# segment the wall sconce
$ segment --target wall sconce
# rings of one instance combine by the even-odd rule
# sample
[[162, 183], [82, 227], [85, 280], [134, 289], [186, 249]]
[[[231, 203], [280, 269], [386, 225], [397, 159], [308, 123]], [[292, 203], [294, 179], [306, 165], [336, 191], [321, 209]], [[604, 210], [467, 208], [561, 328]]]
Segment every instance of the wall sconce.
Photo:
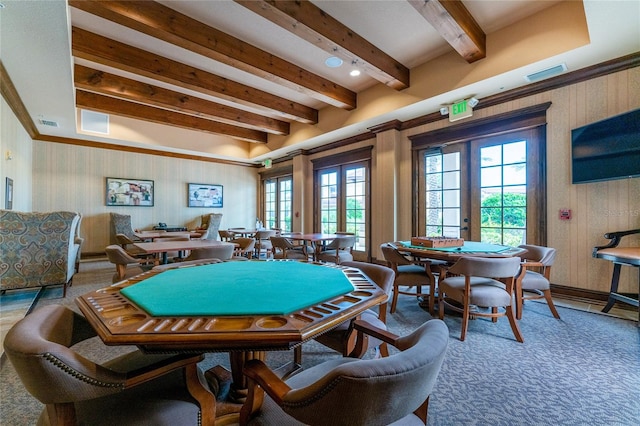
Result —
[[8, 151], [6, 151], [5, 159], [8, 160], [12, 160], [13, 158], [12, 153], [9, 149]]

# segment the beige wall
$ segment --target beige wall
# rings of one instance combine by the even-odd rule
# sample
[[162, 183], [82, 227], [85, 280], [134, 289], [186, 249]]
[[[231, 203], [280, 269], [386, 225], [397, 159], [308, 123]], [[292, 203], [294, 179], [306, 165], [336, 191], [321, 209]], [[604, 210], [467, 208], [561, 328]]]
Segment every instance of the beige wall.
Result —
[[[32, 211], [32, 201], [31, 197], [32, 187], [32, 140], [17, 119], [15, 115], [4, 99], [0, 96], [0, 203], [0, 208], [5, 208], [5, 184], [7, 176], [13, 180], [13, 210], [26, 211]], [[6, 158], [9, 151], [11, 159]]]
[[[207, 213], [223, 213], [221, 227], [255, 227], [257, 183], [257, 172], [254, 168], [164, 157], [35, 141], [33, 152], [33, 209], [37, 211], [66, 210], [79, 211], [83, 216], [81, 231], [85, 241], [83, 252], [104, 252], [104, 247], [110, 243], [110, 212], [132, 215], [133, 228], [150, 229], [160, 221], [172, 225], [183, 225], [192, 228], [200, 223], [200, 215]], [[154, 180], [154, 207], [121, 207], [105, 206], [105, 177], [115, 177]], [[187, 183], [223, 184], [223, 208], [217, 209], [187, 207]]]

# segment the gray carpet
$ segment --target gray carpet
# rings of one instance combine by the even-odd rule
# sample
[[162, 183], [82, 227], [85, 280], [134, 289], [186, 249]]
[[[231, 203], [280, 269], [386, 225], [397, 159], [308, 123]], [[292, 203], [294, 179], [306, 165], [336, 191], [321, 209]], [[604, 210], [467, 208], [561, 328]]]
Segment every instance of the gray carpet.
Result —
[[[567, 308], [558, 308], [562, 320], [553, 319], [545, 304], [528, 302], [520, 324], [525, 340], [524, 344], [515, 342], [507, 320], [503, 317], [495, 324], [483, 319], [471, 321], [465, 342], [459, 342], [460, 317], [448, 316], [445, 320], [450, 329], [450, 346], [429, 409], [428, 425], [637, 425], [640, 418], [640, 330], [634, 322]], [[10, 363], [5, 362], [0, 373], [0, 425], [14, 426], [35, 424], [42, 406], [24, 390]], [[83, 264], [66, 299], [43, 298], [38, 305], [60, 303], [75, 307], [73, 300], [75, 296], [110, 283], [113, 269], [106, 261]], [[413, 298], [401, 295], [397, 312], [387, 317], [390, 331], [403, 335], [431, 317], [419, 307]], [[307, 367], [337, 355], [312, 341], [304, 345], [303, 363]], [[276, 352], [268, 354], [268, 363], [275, 367], [293, 359], [290, 352]], [[203, 370], [218, 364], [228, 365], [226, 354], [210, 354], [202, 364]]]

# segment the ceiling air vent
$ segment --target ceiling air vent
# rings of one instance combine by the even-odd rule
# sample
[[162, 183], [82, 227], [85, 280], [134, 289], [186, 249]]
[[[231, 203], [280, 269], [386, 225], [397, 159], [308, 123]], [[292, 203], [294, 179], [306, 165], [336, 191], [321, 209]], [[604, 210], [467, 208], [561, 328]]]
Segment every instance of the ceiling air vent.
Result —
[[109, 115], [107, 114], [91, 111], [86, 110], [82, 109], [81, 112], [81, 128], [83, 131], [103, 134], [109, 134]]
[[528, 82], [534, 82], [549, 78], [567, 71], [567, 66], [563, 63], [558, 65], [542, 70], [526, 75], [525, 78]]
[[54, 121], [50, 120], [43, 119], [39, 119], [40, 124], [44, 125], [45, 126], [55, 127], [59, 127], [58, 123]]

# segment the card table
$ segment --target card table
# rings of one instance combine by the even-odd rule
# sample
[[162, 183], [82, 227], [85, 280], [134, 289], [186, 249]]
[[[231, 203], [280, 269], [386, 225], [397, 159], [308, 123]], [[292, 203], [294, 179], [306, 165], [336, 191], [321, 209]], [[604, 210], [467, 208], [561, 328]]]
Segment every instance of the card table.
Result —
[[[336, 265], [282, 260], [256, 260], [245, 262], [226, 262], [158, 271], [152, 270], [132, 278], [78, 297], [75, 302], [106, 345], [135, 345], [147, 353], [199, 353], [229, 351], [232, 380], [232, 398], [240, 402], [246, 394], [246, 382], [242, 374], [243, 364], [250, 359], [264, 359], [267, 351], [291, 349], [347, 321], [357, 317], [364, 311], [385, 301], [388, 296], [358, 269]], [[218, 402], [215, 407], [205, 407], [203, 425], [215, 418], [215, 408], [235, 418], [237, 410], [229, 409], [228, 403], [223, 410]]]
[[510, 257], [517, 256], [526, 252], [526, 249], [503, 245], [469, 241], [464, 241], [463, 246], [449, 247], [427, 247], [411, 245], [411, 241], [398, 241], [390, 244], [395, 245], [400, 251], [408, 253], [417, 258], [427, 258], [446, 261], [452, 263], [461, 257], [466, 256], [495, 257]]

